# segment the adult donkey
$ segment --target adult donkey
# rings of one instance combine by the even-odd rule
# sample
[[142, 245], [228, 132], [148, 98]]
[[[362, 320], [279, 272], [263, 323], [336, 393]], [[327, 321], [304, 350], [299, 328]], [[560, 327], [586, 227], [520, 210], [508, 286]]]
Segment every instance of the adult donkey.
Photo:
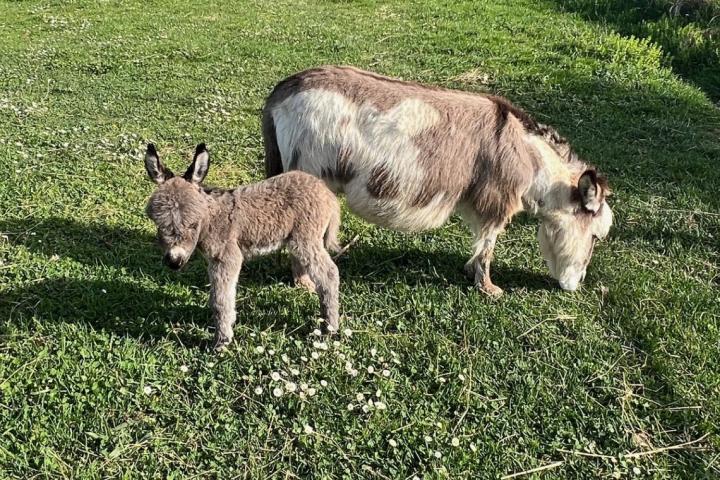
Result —
[[541, 219], [537, 238], [551, 274], [564, 290], [575, 290], [584, 278], [596, 239], [606, 237], [612, 222], [612, 213], [604, 198], [610, 193], [605, 179], [578, 158], [567, 142], [553, 128], [540, 124], [504, 98], [433, 87], [398, 80], [349, 67], [327, 66], [300, 72], [280, 82], [268, 97], [263, 113], [263, 133], [265, 145], [267, 177], [296, 168], [322, 178], [335, 193], [345, 193], [350, 210], [373, 223], [401, 231], [413, 232], [439, 227], [457, 210], [472, 228], [475, 237], [474, 252], [465, 269], [481, 290], [495, 296], [503, 293], [490, 279], [490, 264], [497, 236], [514, 215], [524, 209]]

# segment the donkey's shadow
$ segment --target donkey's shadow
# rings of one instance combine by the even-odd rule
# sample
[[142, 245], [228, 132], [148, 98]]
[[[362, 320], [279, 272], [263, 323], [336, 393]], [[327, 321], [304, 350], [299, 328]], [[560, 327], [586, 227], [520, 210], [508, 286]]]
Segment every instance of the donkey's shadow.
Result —
[[[211, 314], [207, 305], [208, 279], [203, 260], [197, 255], [182, 272], [172, 272], [161, 264], [161, 253], [149, 231], [124, 227], [82, 223], [65, 218], [29, 219], [0, 222], [0, 232], [7, 236], [10, 243], [50, 258], [57, 256], [95, 267], [116, 269], [120, 272], [115, 280], [52, 278], [7, 292], [0, 300], [0, 313], [4, 318], [27, 319], [33, 316], [49, 321], [72, 322], [83, 321], [95, 328], [150, 341], [162, 338], [171, 338], [185, 345], [198, 346], [209, 345]], [[342, 282], [404, 283], [416, 288], [431, 286], [470, 285], [462, 270], [466, 258], [456, 252], [442, 252], [435, 246], [404, 245], [399, 247], [363, 243], [362, 239], [338, 259]], [[292, 295], [247, 295], [245, 288], [292, 282], [287, 254], [273, 255], [248, 262], [241, 273], [238, 291], [238, 323], [265, 329], [281, 329], [299, 333], [314, 328], [313, 319], [317, 317], [317, 301], [299, 292]], [[494, 277], [502, 288], [526, 290], [549, 289], [553, 287], [548, 277], [499, 265], [494, 267]]]

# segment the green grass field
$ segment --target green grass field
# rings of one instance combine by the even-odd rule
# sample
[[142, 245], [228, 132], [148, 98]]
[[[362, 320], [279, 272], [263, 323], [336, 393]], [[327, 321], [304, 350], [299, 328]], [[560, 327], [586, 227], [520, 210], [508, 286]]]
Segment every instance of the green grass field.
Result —
[[[438, 1], [136, 1], [61, 2], [29, 0], [0, 2], [0, 474], [0, 478], [496, 478], [547, 466], [521, 478], [716, 478], [720, 477], [720, 109], [712, 102], [711, 75], [696, 84], [651, 37], [631, 37], [627, 30], [571, 7], [583, 2], [516, 0], [445, 2]], [[260, 108], [274, 83], [303, 68], [331, 63], [351, 64], [393, 76], [468, 90], [501, 93], [562, 132], [583, 156], [609, 175], [616, 223], [609, 240], [598, 246], [582, 290], [565, 294], [549, 279], [537, 246], [534, 219], [518, 216], [498, 243], [493, 280], [507, 292], [499, 301], [484, 297], [463, 277], [462, 266], [470, 250], [470, 235], [457, 218], [443, 229], [412, 237], [376, 228], [344, 212], [343, 239], [360, 238], [339, 262], [345, 328], [353, 333], [333, 339], [313, 337], [317, 298], [290, 285], [289, 261], [284, 254], [253, 261], [241, 274], [235, 344], [221, 356], [211, 352], [206, 267], [198, 257], [180, 275], [163, 268], [143, 206], [153, 188], [142, 166], [144, 144], [155, 141], [171, 169], [183, 170], [196, 143], [206, 141], [215, 156], [208, 183], [231, 186], [263, 178]]]

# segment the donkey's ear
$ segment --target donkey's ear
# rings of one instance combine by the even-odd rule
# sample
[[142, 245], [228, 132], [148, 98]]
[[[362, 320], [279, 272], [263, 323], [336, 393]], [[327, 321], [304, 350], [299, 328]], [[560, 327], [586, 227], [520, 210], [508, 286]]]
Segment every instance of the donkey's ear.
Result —
[[204, 143], [197, 145], [192, 163], [184, 175], [185, 180], [194, 183], [201, 183], [204, 179], [209, 171], [210, 161], [209, 154]]
[[144, 161], [146, 170], [151, 180], [157, 184], [161, 184], [173, 177], [174, 175], [171, 171], [164, 166], [160, 160], [154, 144], [150, 143], [147, 148]]
[[599, 209], [604, 198], [603, 179], [600, 179], [597, 173], [594, 169], [587, 169], [580, 177], [578, 181], [578, 189], [580, 196], [580, 200], [584, 208], [592, 213], [596, 213]]

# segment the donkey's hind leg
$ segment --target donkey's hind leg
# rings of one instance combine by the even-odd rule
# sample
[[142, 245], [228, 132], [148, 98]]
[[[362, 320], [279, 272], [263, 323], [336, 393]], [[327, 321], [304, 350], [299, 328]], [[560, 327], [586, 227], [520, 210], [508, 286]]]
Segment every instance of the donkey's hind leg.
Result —
[[316, 292], [316, 285], [311, 279], [306, 270], [301, 263], [295, 256], [291, 254], [290, 256], [291, 260], [291, 267], [292, 271], [293, 279], [296, 285], [306, 289], [311, 292]]
[[315, 290], [319, 297], [321, 309], [321, 316], [327, 321], [327, 328], [331, 333], [339, 331], [339, 273], [337, 267], [320, 241], [309, 245], [288, 245], [291, 254], [299, 263], [315, 285]]

